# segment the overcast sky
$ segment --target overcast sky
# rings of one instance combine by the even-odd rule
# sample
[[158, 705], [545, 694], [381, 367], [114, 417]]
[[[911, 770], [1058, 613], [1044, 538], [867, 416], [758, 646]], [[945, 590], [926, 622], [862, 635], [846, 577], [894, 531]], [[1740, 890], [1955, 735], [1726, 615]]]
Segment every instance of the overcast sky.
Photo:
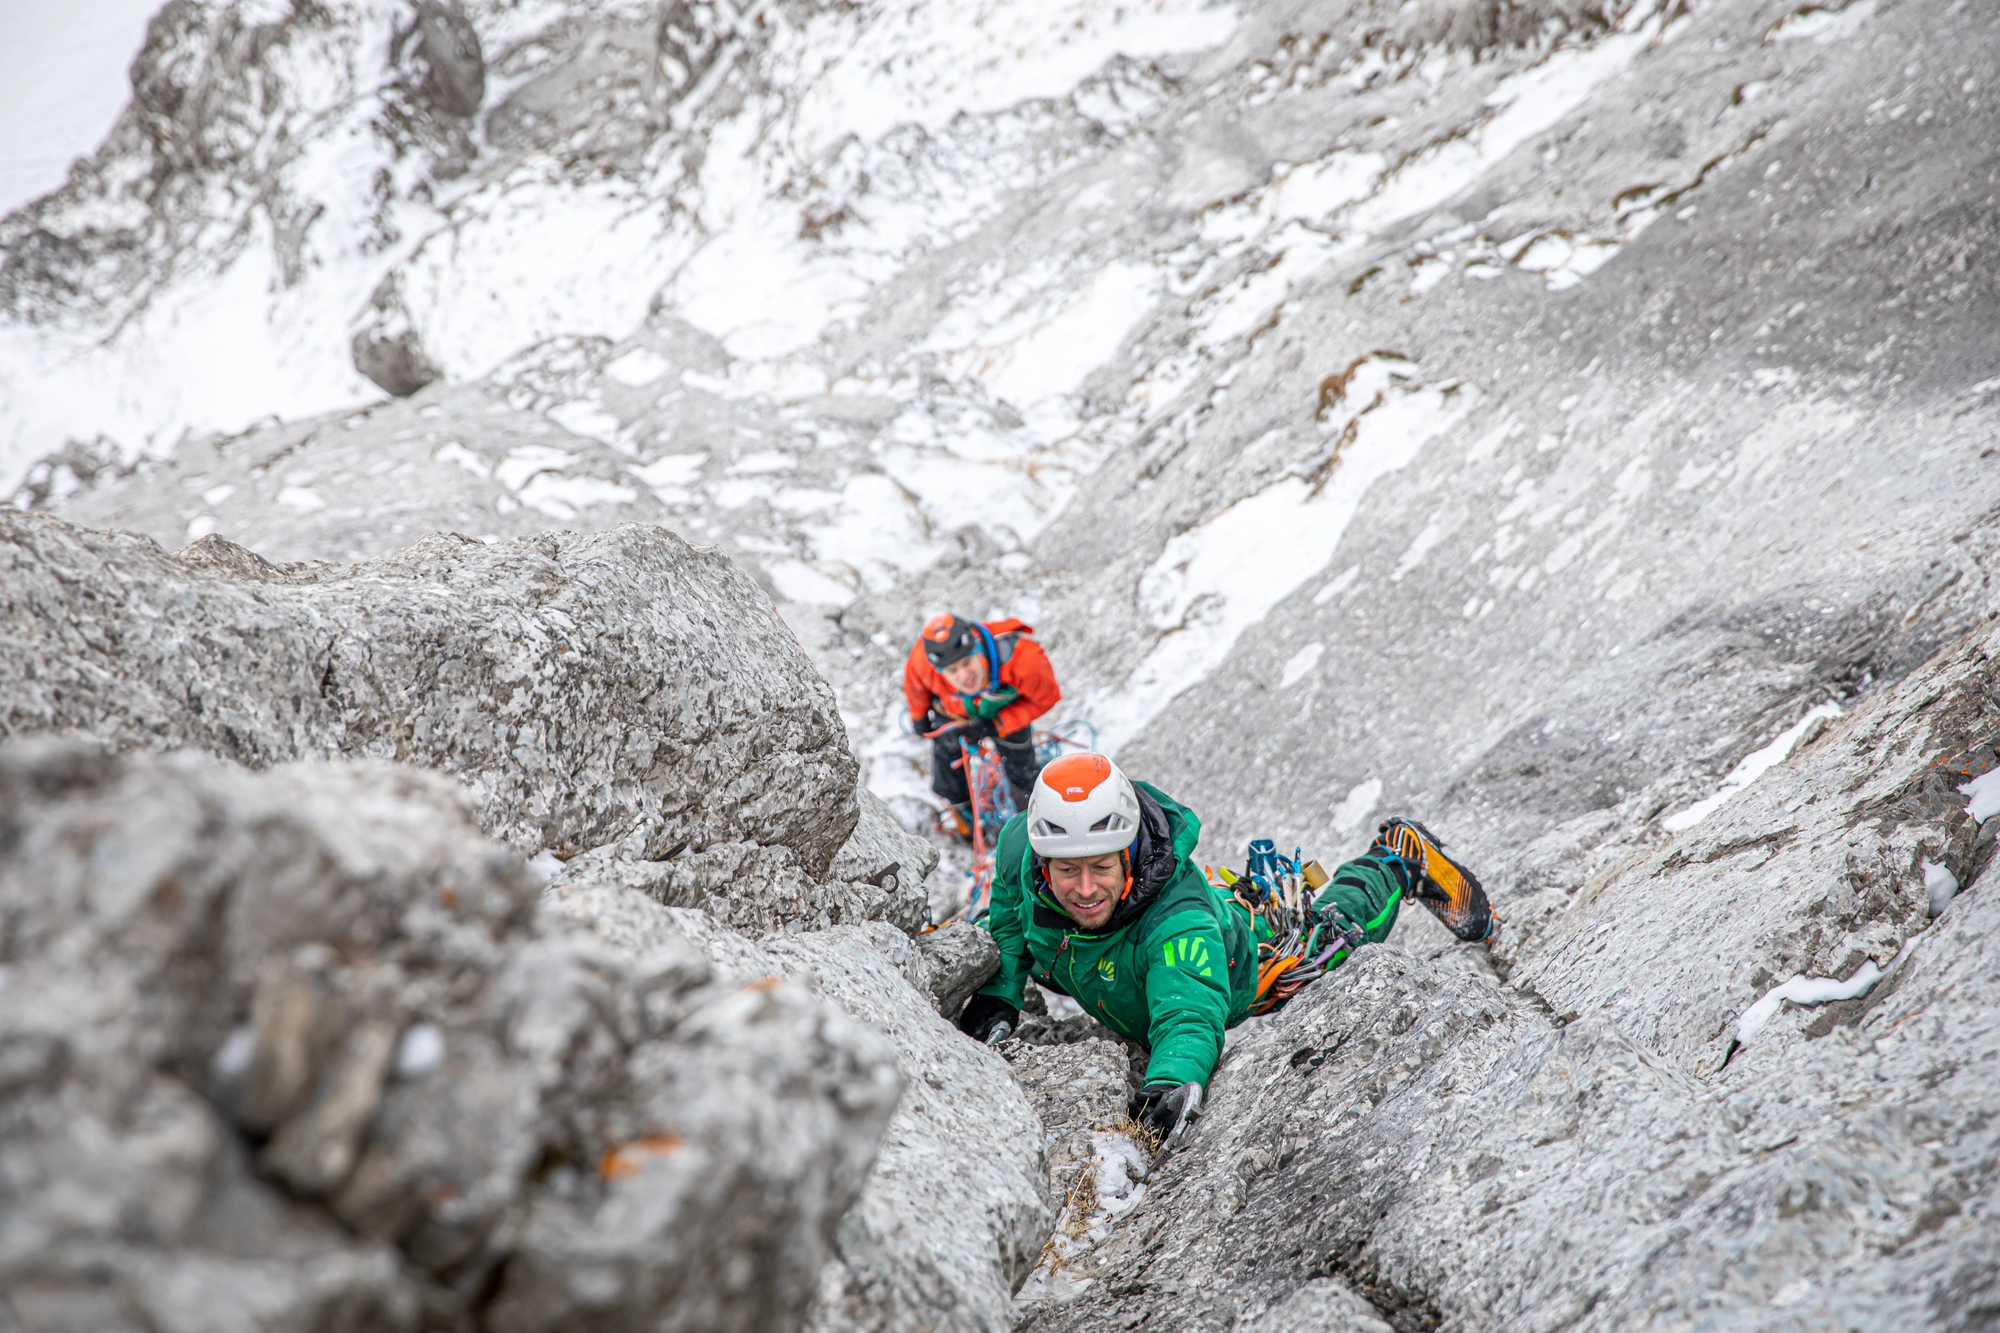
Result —
[[166, 0], [0, 0], [0, 215], [60, 185], [71, 161], [96, 149], [129, 98], [128, 67], [141, 45], [148, 17]]

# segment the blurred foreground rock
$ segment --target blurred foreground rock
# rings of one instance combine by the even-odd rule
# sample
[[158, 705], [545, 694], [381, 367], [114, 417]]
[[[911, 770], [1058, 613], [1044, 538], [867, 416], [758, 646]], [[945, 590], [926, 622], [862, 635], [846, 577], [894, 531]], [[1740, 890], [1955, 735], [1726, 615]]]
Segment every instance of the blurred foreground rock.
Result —
[[698, 950], [722, 976], [781, 974], [810, 987], [856, 1019], [887, 1034], [904, 1076], [905, 1090], [861, 1198], [843, 1220], [808, 1328], [818, 1331], [1004, 1330], [1011, 1325], [1010, 1297], [1036, 1259], [1053, 1217], [1042, 1125], [1001, 1058], [958, 1033], [932, 1006], [929, 963], [908, 937], [883, 922], [789, 935], [752, 943], [697, 910], [668, 908], [614, 884], [557, 883], [548, 891], [548, 911], [589, 925], [602, 939], [637, 958], [661, 947]]
[[482, 837], [450, 783], [386, 764], [285, 764], [259, 774], [189, 754], [116, 757], [73, 743], [41, 741], [0, 748], [0, 1312], [7, 1328], [71, 1330], [768, 1329], [794, 1327], [814, 1295], [839, 1222], [860, 1190], [902, 1086], [883, 1038], [777, 974], [720, 977], [696, 947], [661, 937], [636, 954], [554, 921], [535, 926], [536, 887], [519, 857]]

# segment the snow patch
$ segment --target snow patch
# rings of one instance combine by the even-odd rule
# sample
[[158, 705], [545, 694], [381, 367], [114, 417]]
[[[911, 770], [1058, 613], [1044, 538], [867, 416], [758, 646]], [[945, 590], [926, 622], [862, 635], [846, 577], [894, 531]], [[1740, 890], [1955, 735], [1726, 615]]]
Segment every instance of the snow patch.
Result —
[[1739, 1019], [1736, 1037], [1738, 1042], [1747, 1044], [1767, 1025], [1787, 1001], [1801, 1005], [1815, 1005], [1856, 998], [1867, 993], [1883, 974], [1883, 970], [1870, 958], [1863, 962], [1853, 975], [1844, 981], [1831, 978], [1810, 978], [1797, 974], [1768, 992], [1748, 1008]]
[[1877, 0], [1857, 0], [1842, 9], [1829, 9], [1814, 5], [1808, 5], [1781, 19], [1768, 30], [1764, 39], [1767, 44], [1795, 40], [1810, 40], [1820, 44], [1827, 44], [1853, 35], [1877, 12]]
[[801, 603], [809, 605], [843, 607], [851, 603], [858, 594], [856, 588], [827, 575], [812, 565], [795, 559], [776, 559], [763, 561], [764, 569], [771, 581], [780, 601]]
[[[581, 185], [557, 179], [498, 187], [462, 204], [452, 227], [425, 240], [401, 270], [405, 304], [425, 350], [451, 380], [471, 380], [483, 376], [526, 347], [560, 336], [623, 338], [642, 325], [650, 303], [689, 251], [689, 242], [668, 229], [665, 210], [635, 187], [610, 181]], [[363, 303], [358, 297], [340, 308], [350, 311]]]
[[1334, 828], [1344, 834], [1361, 828], [1378, 805], [1385, 786], [1378, 777], [1371, 777], [1351, 788], [1332, 809], [1331, 817]]
[[1588, 45], [1561, 48], [1534, 67], [1503, 80], [1485, 100], [1496, 112], [1469, 135], [1448, 140], [1416, 155], [1384, 180], [1380, 188], [1343, 219], [1352, 227], [1373, 233], [1438, 206], [1468, 187], [1524, 143], [1556, 125], [1606, 81], [1621, 72], [1659, 32], [1655, 22], [1639, 30], [1615, 33]]
[[1679, 832], [1692, 827], [1738, 796], [1772, 767], [1784, 761], [1815, 723], [1824, 718], [1837, 718], [1843, 713], [1837, 704], [1826, 703], [1813, 708], [1799, 721], [1767, 745], [1746, 756], [1734, 766], [1713, 795], [1663, 820], [1661, 825], [1670, 832]]
[[444, 1033], [436, 1025], [426, 1022], [419, 1022], [406, 1029], [399, 1041], [394, 1061], [394, 1071], [397, 1077], [406, 1080], [419, 1078], [437, 1069], [444, 1061], [446, 1050]]
[[1063, 1211], [1037, 1265], [1015, 1296], [1016, 1311], [1047, 1301], [1058, 1300], [1081, 1291], [1093, 1279], [1076, 1277], [1063, 1271], [1110, 1238], [1122, 1220], [1141, 1204], [1147, 1192], [1146, 1179], [1152, 1164], [1149, 1155], [1122, 1130], [1101, 1127], [1091, 1131], [1092, 1159], [1082, 1164], [1076, 1177], [1068, 1184]]
[[837, 53], [800, 104], [793, 141], [804, 157], [817, 158], [849, 133], [872, 142], [899, 125], [915, 124], [934, 134], [961, 112], [978, 114], [1006, 109], [1029, 99], [1063, 98], [1117, 54], [1140, 58], [1207, 49], [1226, 41], [1239, 21], [1234, 5], [1211, 5], [1205, 0], [1129, 0], [1117, 5], [1086, 0], [898, 0], [817, 16], [804, 29], [805, 50]]
[[1199, 683], [1227, 658], [1241, 636], [1328, 564], [1370, 486], [1414, 460], [1424, 444], [1457, 422], [1478, 398], [1471, 388], [1448, 391], [1414, 386], [1384, 392], [1351, 418], [1355, 434], [1341, 455], [1330, 460], [1322, 485], [1291, 476], [1231, 505], [1194, 528], [1173, 537], [1139, 581], [1139, 608], [1162, 637], [1119, 690], [1093, 710], [1107, 752], [1132, 739], [1179, 694]]
[[1440, 518], [1433, 518], [1418, 534], [1400, 559], [1389, 577], [1391, 582], [1400, 582], [1404, 576], [1417, 567], [1428, 553], [1444, 538], [1447, 528]]
[[1317, 664], [1324, 653], [1324, 645], [1319, 642], [1313, 642], [1300, 649], [1287, 660], [1282, 667], [1279, 688], [1287, 688], [1310, 673]]
[[254, 1027], [246, 1023], [232, 1030], [211, 1059], [211, 1071], [218, 1082], [229, 1083], [247, 1073], [254, 1058], [256, 1047], [256, 1033]]
[[607, 363], [603, 373], [609, 378], [628, 387], [642, 387], [661, 379], [672, 367], [668, 360], [647, 348], [635, 348]]
[[1927, 893], [1929, 913], [1933, 918], [1940, 915], [1953, 897], [1959, 892], [1960, 882], [1947, 866], [1927, 858], [1922, 861], [1923, 878]]
[[550, 408], [545, 415], [571, 433], [616, 447], [620, 443], [618, 436], [621, 426], [619, 419], [600, 404], [589, 400], [573, 400]]
[[1157, 300], [1158, 275], [1149, 267], [1122, 263], [1105, 266], [1074, 286], [1053, 281], [1023, 307], [985, 328], [976, 308], [953, 313], [927, 343], [926, 349], [946, 352], [945, 362], [954, 375], [976, 379], [995, 395], [1028, 410], [1075, 391], [1090, 372], [1109, 358]]
[[1974, 820], [1982, 823], [2000, 811], [2000, 767], [1959, 786], [1959, 790], [1969, 797], [1968, 813]]

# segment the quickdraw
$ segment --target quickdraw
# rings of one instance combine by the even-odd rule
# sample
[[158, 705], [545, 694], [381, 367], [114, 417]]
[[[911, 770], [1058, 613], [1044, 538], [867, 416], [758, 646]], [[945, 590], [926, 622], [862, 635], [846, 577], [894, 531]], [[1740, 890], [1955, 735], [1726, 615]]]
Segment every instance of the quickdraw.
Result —
[[1364, 941], [1365, 929], [1345, 919], [1331, 904], [1323, 908], [1313, 906], [1312, 897], [1330, 881], [1318, 861], [1304, 861], [1298, 848], [1291, 858], [1278, 853], [1269, 839], [1250, 842], [1245, 871], [1240, 877], [1226, 867], [1204, 867], [1210, 884], [1226, 890], [1250, 915], [1253, 934], [1259, 939], [1257, 991], [1249, 1010], [1253, 1014], [1269, 1013], [1286, 1002]]

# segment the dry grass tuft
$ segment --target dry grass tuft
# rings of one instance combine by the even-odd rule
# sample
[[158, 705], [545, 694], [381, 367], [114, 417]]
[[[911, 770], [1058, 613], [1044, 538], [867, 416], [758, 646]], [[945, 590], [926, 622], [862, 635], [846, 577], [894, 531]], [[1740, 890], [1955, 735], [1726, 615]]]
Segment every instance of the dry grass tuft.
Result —
[[1128, 1116], [1121, 1116], [1115, 1121], [1102, 1127], [1108, 1131], [1120, 1133], [1132, 1141], [1150, 1156], [1157, 1155], [1161, 1140], [1159, 1134], [1143, 1123]]

